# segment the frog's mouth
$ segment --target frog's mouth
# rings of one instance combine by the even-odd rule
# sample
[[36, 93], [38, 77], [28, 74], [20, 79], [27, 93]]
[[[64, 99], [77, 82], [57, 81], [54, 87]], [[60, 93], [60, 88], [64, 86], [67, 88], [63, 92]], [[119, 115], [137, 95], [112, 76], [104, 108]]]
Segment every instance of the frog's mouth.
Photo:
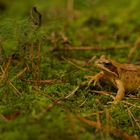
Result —
[[101, 64], [95, 64], [96, 67], [102, 70], [114, 75], [114, 76], [118, 77], [118, 75], [114, 72], [112, 72], [112, 71]]

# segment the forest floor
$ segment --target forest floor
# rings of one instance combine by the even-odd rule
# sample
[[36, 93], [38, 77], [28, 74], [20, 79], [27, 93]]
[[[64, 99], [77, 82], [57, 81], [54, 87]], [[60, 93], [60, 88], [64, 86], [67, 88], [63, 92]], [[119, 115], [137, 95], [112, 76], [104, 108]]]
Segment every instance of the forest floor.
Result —
[[[140, 92], [133, 94], [126, 93], [126, 96], [116, 105], [110, 103], [117, 90], [109, 82], [101, 83], [101, 87], [92, 84], [88, 85], [88, 81], [85, 77], [90, 75], [94, 75], [100, 71], [94, 65], [94, 61], [102, 55], [106, 55], [115, 60], [121, 63], [127, 63], [140, 64], [140, 51], [139, 47], [140, 33], [140, 15], [139, 8], [140, 2], [137, 0], [130, 2], [126, 0], [111, 1], [105, 2], [102, 0], [98, 1], [86, 0], [82, 2], [75, 0], [74, 7], [65, 2], [60, 4], [58, 0], [55, 2], [48, 1], [48, 4], [44, 1], [38, 3], [28, 2], [28, 0], [23, 4], [13, 0], [13, 4], [0, 2], [0, 9], [1, 13], [0, 18], [0, 104], [0, 139], [7, 140], [66, 140], [124, 140], [136, 140], [140, 139]], [[107, 91], [103, 93], [97, 91]]]

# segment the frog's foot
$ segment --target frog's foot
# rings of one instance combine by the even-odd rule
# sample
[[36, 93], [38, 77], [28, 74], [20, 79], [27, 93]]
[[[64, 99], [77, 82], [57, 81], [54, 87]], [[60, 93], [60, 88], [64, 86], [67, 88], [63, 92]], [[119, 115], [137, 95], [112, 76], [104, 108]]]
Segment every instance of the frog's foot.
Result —
[[114, 100], [107, 103], [110, 104], [114, 104], [115, 105], [121, 102], [121, 99], [119, 98], [117, 98], [113, 96], [111, 96], [113, 99]]
[[96, 76], [97, 75], [93, 76], [85, 76], [86, 79], [91, 79], [88, 81], [88, 85], [91, 85], [93, 82], [94, 87], [96, 85], [99, 80], [98, 79]]
[[93, 76], [85, 76], [85, 78], [90, 79], [88, 83], [88, 87], [92, 82], [94, 86], [98, 83], [98, 82], [104, 75], [102, 72], [99, 73]]
[[115, 101], [111, 101], [106, 104], [109, 104], [117, 105], [120, 101], [115, 100], [113, 100]]

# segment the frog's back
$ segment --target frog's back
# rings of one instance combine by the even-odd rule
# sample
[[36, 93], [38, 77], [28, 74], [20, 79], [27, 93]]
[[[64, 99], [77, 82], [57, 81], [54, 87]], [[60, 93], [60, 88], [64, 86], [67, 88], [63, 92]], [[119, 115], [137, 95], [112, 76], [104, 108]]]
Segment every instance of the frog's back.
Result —
[[118, 72], [119, 72], [119, 77], [124, 84], [126, 90], [133, 91], [137, 90], [139, 88], [140, 84], [140, 67], [138, 66], [136, 66], [132, 64], [120, 64]]

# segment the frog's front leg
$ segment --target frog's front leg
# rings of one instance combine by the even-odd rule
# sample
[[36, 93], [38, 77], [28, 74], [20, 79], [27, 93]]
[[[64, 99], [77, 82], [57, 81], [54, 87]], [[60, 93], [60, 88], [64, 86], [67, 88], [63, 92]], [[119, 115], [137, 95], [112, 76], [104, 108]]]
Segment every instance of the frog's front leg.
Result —
[[115, 104], [116, 104], [122, 100], [122, 99], [125, 95], [125, 89], [122, 81], [118, 79], [116, 80], [115, 81], [116, 85], [118, 89], [117, 94], [113, 102]]
[[104, 77], [104, 73], [102, 72], [99, 73], [93, 76], [88, 76], [84, 77], [91, 80], [88, 82], [88, 86], [89, 85], [93, 82], [94, 82], [94, 87], [98, 81], [102, 78]]

